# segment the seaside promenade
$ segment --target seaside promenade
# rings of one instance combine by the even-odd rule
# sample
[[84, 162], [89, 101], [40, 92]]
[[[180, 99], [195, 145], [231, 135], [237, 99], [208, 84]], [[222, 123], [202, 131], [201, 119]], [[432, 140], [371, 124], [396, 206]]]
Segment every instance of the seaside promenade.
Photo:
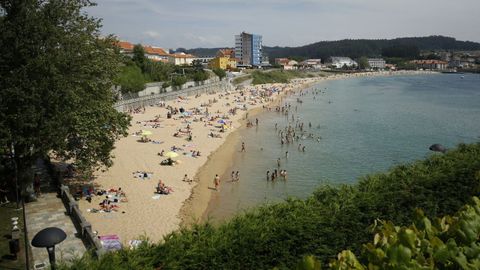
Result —
[[70, 217], [66, 213], [66, 209], [61, 199], [57, 197], [56, 187], [51, 184], [51, 180], [47, 173], [43, 164], [37, 164], [37, 169], [41, 176], [42, 181], [41, 190], [42, 192], [37, 201], [25, 204], [26, 222], [29, 244], [32, 252], [30, 256], [32, 262], [31, 269], [48, 269], [49, 260], [46, 248], [38, 248], [31, 246], [31, 242], [34, 236], [40, 231], [49, 227], [57, 227], [63, 230], [67, 234], [67, 238], [61, 243], [56, 246], [56, 256], [57, 262], [61, 260], [68, 260], [77, 257], [81, 257], [86, 251], [85, 245], [79, 237], [77, 237], [78, 233]]

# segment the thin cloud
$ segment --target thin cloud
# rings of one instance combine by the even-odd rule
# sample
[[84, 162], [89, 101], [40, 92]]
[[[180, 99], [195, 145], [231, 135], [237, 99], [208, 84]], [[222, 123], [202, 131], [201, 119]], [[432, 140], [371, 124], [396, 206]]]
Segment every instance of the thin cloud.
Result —
[[334, 40], [346, 38], [392, 38], [402, 36], [418, 36], [439, 34], [452, 36], [462, 40], [480, 41], [480, 37], [473, 25], [480, 25], [480, 16], [476, 16], [480, 8], [480, 0], [461, 0], [457, 1], [445, 0], [405, 0], [401, 1], [367, 0], [362, 1], [354, 0], [185, 0], [181, 1], [165, 0], [160, 1], [152, 0], [101, 0], [96, 7], [90, 8], [87, 12], [96, 17], [103, 18], [103, 34], [112, 33], [136, 43], [143, 42], [167, 48], [220, 47], [234, 46], [234, 35], [244, 31], [261, 34], [265, 45], [274, 46], [297, 46], [323, 40]]

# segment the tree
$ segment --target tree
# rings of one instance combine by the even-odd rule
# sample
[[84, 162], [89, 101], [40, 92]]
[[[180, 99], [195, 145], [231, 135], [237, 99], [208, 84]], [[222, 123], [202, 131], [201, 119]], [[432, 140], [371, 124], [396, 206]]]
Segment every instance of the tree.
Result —
[[153, 81], [164, 81], [168, 80], [170, 75], [174, 70], [175, 68], [173, 64], [158, 62], [154, 62], [147, 59], [144, 65], [144, 73]]
[[145, 88], [145, 84], [146, 80], [139, 67], [135, 65], [129, 65], [122, 67], [121, 71], [115, 81], [115, 83], [121, 86], [122, 93], [136, 93], [143, 90]]
[[172, 83], [173, 85], [181, 88], [181, 86], [187, 82], [187, 80], [185, 76], [177, 76], [173, 78]]
[[225, 76], [226, 78], [226, 72], [222, 69], [218, 68], [214, 68], [216, 69], [213, 69], [213, 71], [219, 78], [221, 81]]
[[202, 70], [198, 70], [200, 71], [195, 71], [192, 76], [194, 81], [197, 82], [204, 81], [208, 79], [209, 78], [209, 74], [206, 72]]
[[148, 58], [145, 57], [145, 51], [142, 45], [140, 44], [136, 44], [133, 48], [133, 55], [132, 59], [135, 64], [139, 67], [140, 67], [142, 71], [145, 71], [145, 66], [148, 61], [149, 61]]
[[0, 143], [1, 159], [14, 159], [21, 174], [18, 182], [25, 182], [32, 165], [38, 157], [49, 155], [72, 160], [82, 169], [95, 168], [112, 165], [111, 154], [115, 140], [122, 136], [126, 136], [130, 118], [125, 114], [117, 112], [113, 107], [114, 97], [111, 89], [120, 64], [119, 52], [114, 45], [117, 41], [111, 36], [100, 37], [100, 20], [88, 16], [82, 9], [95, 5], [86, 0], [36, 0], [14, 1], [0, 1]]
[[367, 57], [363, 57], [365, 56], [361, 57], [357, 60], [359, 67], [359, 69], [364, 70], [370, 67], [368, 61]]

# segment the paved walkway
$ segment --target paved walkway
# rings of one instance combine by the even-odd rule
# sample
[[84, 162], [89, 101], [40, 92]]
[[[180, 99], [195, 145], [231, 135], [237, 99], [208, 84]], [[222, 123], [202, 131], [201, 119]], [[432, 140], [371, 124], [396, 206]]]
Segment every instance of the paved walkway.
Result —
[[[56, 227], [60, 228], [66, 232], [67, 237], [63, 242], [56, 246], [56, 261], [72, 259], [74, 257], [80, 257], [85, 253], [86, 249], [81, 239], [75, 236], [78, 233], [70, 217], [66, 213], [66, 209], [60, 198], [57, 198], [57, 193], [51, 191], [52, 189], [47, 178], [48, 177], [44, 169], [37, 170], [41, 173], [42, 184], [41, 189], [44, 192], [36, 202], [32, 202], [25, 205], [26, 209], [26, 221], [28, 233], [28, 239], [30, 243], [33, 238], [39, 231], [48, 227]], [[39, 263], [45, 263], [47, 266], [49, 261], [46, 248], [38, 248], [31, 246], [32, 253], [31, 255], [33, 263], [32, 268]]]

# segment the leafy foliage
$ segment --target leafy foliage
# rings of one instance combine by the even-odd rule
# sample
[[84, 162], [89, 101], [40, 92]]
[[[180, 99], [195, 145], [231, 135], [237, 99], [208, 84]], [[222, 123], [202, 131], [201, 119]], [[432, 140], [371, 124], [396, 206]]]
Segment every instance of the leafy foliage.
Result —
[[[12, 149], [7, 152], [14, 152], [19, 172], [28, 172], [36, 158], [51, 153], [66, 159], [73, 159], [81, 168], [87, 168], [111, 165], [111, 154], [115, 140], [125, 135], [130, 121], [128, 116], [113, 109], [114, 98], [111, 88], [118, 69], [120, 60], [118, 51], [113, 44], [117, 41], [111, 36], [100, 38], [100, 21], [85, 14], [82, 9], [94, 5], [85, 0], [49, 0], [32, 1], [0, 1], [0, 33], [0, 89], [0, 149]], [[25, 174], [20, 180], [29, 181]]]
[[[465, 269], [471, 270], [480, 269], [480, 201], [477, 197], [473, 197], [471, 202], [463, 207], [454, 217], [447, 216], [431, 220], [425, 216], [422, 210], [418, 209], [415, 223], [407, 227], [395, 226], [391, 221], [377, 221], [374, 226], [375, 234], [373, 241], [363, 246], [363, 251], [359, 260], [351, 250], [345, 250], [338, 254], [337, 258], [329, 264], [329, 269], [340, 270], [357, 269], [355, 270], [374, 269]], [[320, 261], [313, 256], [306, 256], [298, 264], [297, 270], [314, 270], [319, 269]]]
[[127, 65], [122, 67], [120, 72], [116, 80], [116, 84], [120, 85], [122, 93], [127, 93], [131, 92], [135, 93], [140, 91], [145, 88], [146, 79], [141, 70], [137, 65]]
[[213, 71], [219, 78], [221, 81], [225, 76], [226, 78], [226, 74], [225, 70], [219, 68], [215, 68], [214, 70], [213, 68]]
[[177, 76], [175, 77], [174, 77], [172, 81], [172, 85], [179, 87], [180, 87], [187, 82], [187, 78], [184, 76]]
[[360, 69], [366, 69], [370, 67], [368, 61], [369, 60], [365, 57], [360, 57], [357, 61], [359, 68]]
[[279, 71], [270, 71], [266, 72], [260, 71], [255, 71], [251, 74], [253, 79], [252, 83], [255, 85], [257, 84], [274, 83], [288, 83], [291, 79], [308, 77], [308, 73], [299, 71], [285, 71], [281, 70]]
[[133, 48], [133, 54], [132, 59], [135, 64], [144, 71], [145, 71], [145, 67], [146, 63], [150, 60], [145, 56], [145, 51], [142, 45], [140, 44], [135, 44]]

